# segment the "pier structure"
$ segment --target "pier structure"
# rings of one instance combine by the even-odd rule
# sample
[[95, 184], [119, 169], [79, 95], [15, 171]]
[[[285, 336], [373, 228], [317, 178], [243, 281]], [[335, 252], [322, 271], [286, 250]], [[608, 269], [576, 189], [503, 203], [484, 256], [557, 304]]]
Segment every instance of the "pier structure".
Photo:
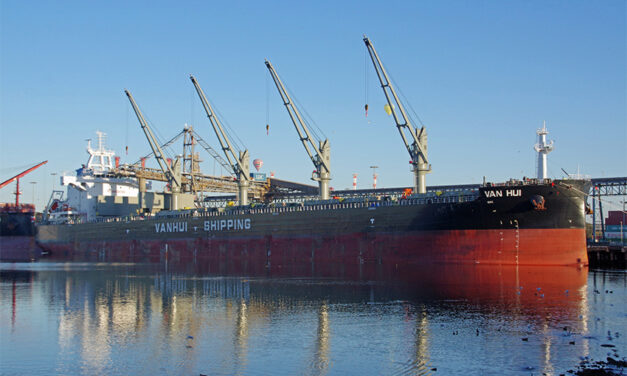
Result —
[[605, 268], [606, 267], [624, 269], [627, 267], [627, 248], [623, 245], [593, 245], [588, 246], [588, 258], [590, 267], [594, 268], [599, 267]]

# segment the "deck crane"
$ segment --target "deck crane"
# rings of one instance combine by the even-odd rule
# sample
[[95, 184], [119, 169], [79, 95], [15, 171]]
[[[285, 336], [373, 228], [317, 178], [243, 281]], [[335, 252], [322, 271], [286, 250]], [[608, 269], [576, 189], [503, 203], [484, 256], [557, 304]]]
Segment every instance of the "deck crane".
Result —
[[330, 163], [330, 144], [328, 138], [323, 141], [317, 140], [318, 145], [314, 142], [307, 126], [293, 102], [278, 75], [269, 61], [266, 59], [265, 64], [271, 75], [297, 132], [299, 137], [316, 169], [313, 173], [312, 180], [319, 182], [319, 194], [321, 199], [325, 200], [329, 199]]
[[16, 201], [15, 205], [19, 207], [19, 197], [21, 193], [20, 191], [19, 184], [19, 179], [38, 168], [47, 163], [47, 160], [46, 160], [24, 171], [1, 183], [0, 184], [0, 188], [4, 187], [10, 183], [15, 180], [16, 182], [16, 191], [15, 193], [16, 197]]
[[[363, 40], [367, 48], [387, 101], [389, 109], [394, 118], [398, 130], [410, 155], [414, 174], [414, 193], [426, 193], [426, 184], [425, 177], [427, 173], [431, 172], [431, 166], [428, 161], [427, 152], [427, 132], [424, 126], [419, 130], [412, 125], [409, 118], [390, 81], [379, 57], [370, 40], [364, 35]], [[407, 133], [409, 133], [413, 142], [408, 141]], [[396, 110], [394, 102], [398, 108]]]
[[236, 177], [238, 184], [238, 195], [239, 205], [248, 205], [248, 191], [250, 180], [250, 159], [248, 150], [240, 151], [236, 152], [233, 148], [228, 137], [225, 132], [219, 120], [213, 110], [204, 93], [193, 75], [189, 76], [196, 90], [205, 110], [211, 124], [220, 143], [222, 149]]
[[[179, 162], [177, 158], [172, 167], [165, 159], [163, 152], [152, 131], [131, 94], [128, 90], [125, 90], [125, 94], [127, 95], [151, 148], [156, 159], [161, 169], [165, 175], [170, 186], [171, 192], [175, 197], [181, 193], [182, 184], [182, 180]], [[178, 210], [178, 200], [173, 198], [171, 208], [171, 210]], [[144, 183], [140, 181], [140, 192], [144, 191]]]

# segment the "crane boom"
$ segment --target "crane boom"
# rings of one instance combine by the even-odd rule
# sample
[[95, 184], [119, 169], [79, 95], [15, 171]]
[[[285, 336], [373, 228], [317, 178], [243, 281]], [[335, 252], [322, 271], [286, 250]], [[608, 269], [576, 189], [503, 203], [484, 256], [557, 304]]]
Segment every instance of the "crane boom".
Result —
[[133, 108], [152, 150], [155, 157], [161, 169], [164, 173], [171, 185], [172, 192], [176, 193], [180, 192], [181, 186], [181, 180], [164, 158], [163, 152], [156, 139], [152, 131], [131, 94], [128, 90], [124, 90]]
[[190, 75], [190, 78], [202, 103], [208, 118], [220, 143], [222, 149], [238, 181], [239, 193], [239, 205], [248, 205], [248, 188], [250, 179], [250, 159], [248, 150], [240, 151], [237, 155], [231, 144], [229, 139], [220, 122], [215, 114], [202, 89], [193, 75]]
[[319, 182], [319, 192], [321, 199], [325, 200], [329, 198], [330, 164], [330, 144], [328, 138], [323, 141], [318, 140], [318, 146], [314, 141], [305, 122], [290, 97], [281, 80], [270, 62], [266, 59], [265, 64], [271, 75], [296, 130], [301, 141], [308, 155], [316, 168], [311, 179]]
[[7, 180], [1, 183], [0, 184], [0, 188], [2, 188], [10, 183], [15, 180], [16, 182], [16, 193], [15, 191], [16, 199], [16, 206], [19, 206], [19, 197], [21, 193], [20, 191], [19, 184], [19, 179], [40, 167], [48, 162], [47, 160], [46, 160], [26, 170]]
[[20, 173], [5, 181], [1, 183], [0, 184], [0, 188], [2, 188], [7, 185], [11, 183], [11, 182], [24, 176], [38, 168], [47, 163], [48, 161], [46, 160]]
[[[424, 126], [419, 130], [412, 125], [410, 120], [390, 81], [381, 61], [371, 41], [365, 36], [363, 40], [367, 48], [372, 61], [383, 91], [401, 137], [410, 155], [414, 174], [414, 193], [426, 193], [426, 189], [425, 174], [431, 172], [431, 167], [428, 161], [427, 152], [427, 132]], [[406, 133], [412, 135], [409, 141]], [[398, 108], [398, 113], [395, 107], [395, 103]]]

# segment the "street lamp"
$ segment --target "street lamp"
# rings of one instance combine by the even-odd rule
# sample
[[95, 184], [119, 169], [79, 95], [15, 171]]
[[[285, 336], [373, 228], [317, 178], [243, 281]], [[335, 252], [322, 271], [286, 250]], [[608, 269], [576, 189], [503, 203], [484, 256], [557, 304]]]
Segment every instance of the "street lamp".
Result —
[[626, 200], [623, 200], [622, 218], [620, 232], [621, 230], [621, 245], [624, 245], [624, 236], [623, 227], [625, 224], [625, 206]]
[[30, 183], [32, 186], [32, 202], [34, 206], [35, 204], [35, 185], [38, 183], [35, 181], [31, 181]]
[[55, 188], [55, 182], [56, 178], [55, 178], [57, 174], [58, 173], [54, 172], [50, 174], [52, 177], [52, 182], [53, 180], [52, 187], [53, 192]]

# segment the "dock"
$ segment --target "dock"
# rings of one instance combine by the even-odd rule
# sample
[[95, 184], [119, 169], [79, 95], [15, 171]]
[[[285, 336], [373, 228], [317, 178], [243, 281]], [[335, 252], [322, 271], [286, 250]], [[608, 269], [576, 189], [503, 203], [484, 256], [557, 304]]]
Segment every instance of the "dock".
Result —
[[622, 245], [602, 244], [594, 244], [592, 245], [588, 245], [588, 252], [589, 266], [592, 268], [612, 268], [625, 269], [627, 266], [627, 246]]

